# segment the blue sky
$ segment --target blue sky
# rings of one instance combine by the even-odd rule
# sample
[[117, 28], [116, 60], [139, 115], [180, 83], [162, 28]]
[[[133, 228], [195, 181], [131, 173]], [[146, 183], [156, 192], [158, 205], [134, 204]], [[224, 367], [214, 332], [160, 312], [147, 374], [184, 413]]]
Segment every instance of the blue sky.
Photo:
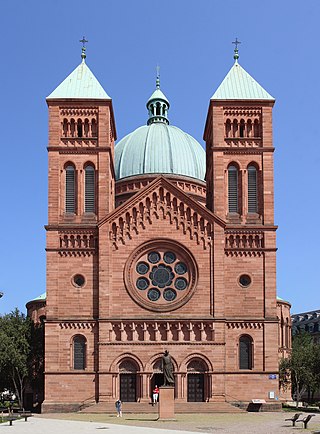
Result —
[[1, 188], [1, 213], [0, 291], [6, 293], [0, 301], [0, 313], [8, 312], [17, 307], [24, 311], [26, 302], [45, 292], [45, 225], [47, 221], [47, 112], [45, 98], [80, 62], [82, 35], [87, 37], [87, 63], [113, 101], [119, 139], [147, 121], [145, 103], [155, 88], [155, 68], [158, 63], [161, 68], [161, 87], [171, 103], [170, 122], [192, 135], [201, 143], [209, 100], [233, 64], [233, 40], [237, 37], [241, 42], [239, 63], [277, 100], [274, 111], [275, 179], [275, 222], [279, 227], [277, 235], [278, 256], [277, 281], [278, 295], [292, 303], [292, 313], [320, 308], [318, 292], [320, 268], [317, 245], [313, 235], [320, 214], [319, 195], [319, 70], [320, 62], [318, 37], [320, 6], [319, 0], [246, 1], [234, 0], [164, 0], [160, 1], [130, 0], [27, 0], [12, 0], [1, 3], [1, 134], [0, 138], [2, 167], [0, 172]]

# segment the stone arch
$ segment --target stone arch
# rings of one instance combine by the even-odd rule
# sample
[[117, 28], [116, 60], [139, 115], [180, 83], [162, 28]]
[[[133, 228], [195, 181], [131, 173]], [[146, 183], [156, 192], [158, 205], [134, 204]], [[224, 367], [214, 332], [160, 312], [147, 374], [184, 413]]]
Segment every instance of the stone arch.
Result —
[[187, 368], [189, 364], [192, 360], [199, 360], [201, 361], [207, 366], [208, 370], [209, 371], [213, 371], [213, 367], [211, 362], [208, 357], [200, 353], [190, 353], [181, 363], [179, 369], [182, 372], [187, 372], [188, 370]]
[[212, 368], [211, 364], [208, 358], [199, 353], [195, 353], [190, 355], [184, 360], [183, 365], [184, 371], [186, 374], [185, 391], [187, 398], [187, 402], [206, 402], [210, 399], [212, 392], [212, 380], [211, 376]]
[[131, 353], [122, 353], [113, 360], [110, 365], [109, 370], [111, 372], [119, 372], [120, 363], [126, 360], [134, 361], [136, 363], [138, 372], [139, 371], [143, 371], [143, 364], [140, 358], [139, 358], [135, 355]]

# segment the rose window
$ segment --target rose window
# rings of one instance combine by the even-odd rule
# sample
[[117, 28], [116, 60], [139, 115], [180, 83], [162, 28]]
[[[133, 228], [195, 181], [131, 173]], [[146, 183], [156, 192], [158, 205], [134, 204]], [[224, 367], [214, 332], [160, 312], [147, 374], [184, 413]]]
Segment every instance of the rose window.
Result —
[[137, 253], [132, 255], [126, 266], [126, 285], [130, 295], [140, 304], [152, 310], [161, 310], [159, 311], [171, 310], [186, 302], [191, 296], [195, 287], [196, 273], [196, 265], [192, 256], [185, 248], [173, 242], [165, 240], [160, 248], [156, 242], [149, 243]]

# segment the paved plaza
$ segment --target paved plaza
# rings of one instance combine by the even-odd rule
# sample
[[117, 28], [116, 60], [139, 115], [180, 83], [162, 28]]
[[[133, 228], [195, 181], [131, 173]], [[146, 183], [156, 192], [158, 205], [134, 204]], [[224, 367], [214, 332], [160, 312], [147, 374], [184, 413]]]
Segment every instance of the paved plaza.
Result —
[[175, 421], [157, 421], [154, 415], [139, 415], [127, 414], [120, 419], [112, 415], [96, 414], [80, 414], [76, 413], [68, 414], [41, 415], [30, 418], [27, 423], [23, 420], [15, 421], [11, 428], [8, 423], [0, 424], [0, 434], [10, 433], [33, 434], [87, 434], [105, 432], [112, 434], [188, 434], [196, 433], [242, 434], [283, 434], [320, 432], [320, 413], [312, 418], [307, 430], [303, 429], [303, 423], [298, 423], [296, 427], [292, 427], [290, 422], [285, 422], [286, 418], [292, 417], [293, 413], [279, 412], [273, 413], [207, 414], [177, 415]]

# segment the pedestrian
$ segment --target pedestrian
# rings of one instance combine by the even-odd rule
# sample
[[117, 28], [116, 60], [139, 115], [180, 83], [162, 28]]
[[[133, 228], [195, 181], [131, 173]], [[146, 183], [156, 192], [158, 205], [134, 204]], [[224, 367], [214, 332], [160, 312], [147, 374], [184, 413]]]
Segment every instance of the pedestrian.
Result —
[[117, 417], [122, 417], [122, 403], [119, 397], [118, 399], [115, 403], [115, 405], [117, 413]]
[[155, 385], [155, 388], [153, 390], [153, 400], [152, 405], [155, 405], [158, 401], [159, 393], [159, 389], [157, 385]]

